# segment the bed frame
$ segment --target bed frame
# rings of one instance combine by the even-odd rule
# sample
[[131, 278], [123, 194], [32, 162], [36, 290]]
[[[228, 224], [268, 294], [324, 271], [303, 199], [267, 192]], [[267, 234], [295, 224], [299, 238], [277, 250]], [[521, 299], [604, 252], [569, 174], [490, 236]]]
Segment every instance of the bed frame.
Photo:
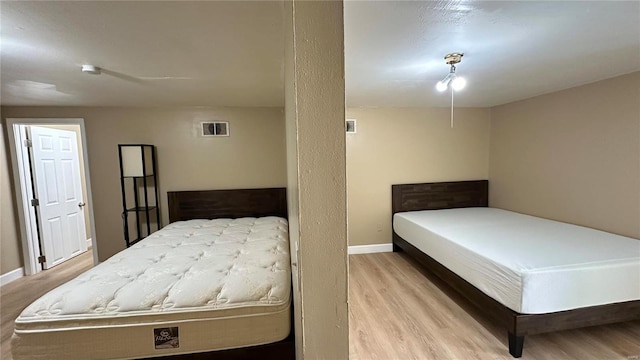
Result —
[[[277, 216], [287, 218], [286, 188], [266, 188], [262, 189], [213, 190], [205, 191], [168, 191], [169, 222], [194, 219], [232, 218], [249, 217]], [[272, 360], [284, 359], [289, 360], [295, 360], [295, 345], [293, 321], [293, 315], [290, 335], [284, 340], [269, 344], [252, 346], [241, 348], [200, 353], [176, 355], [151, 358], [155, 359], [182, 360], [203, 360], [207, 359], [226, 360], [255, 359]]]
[[[525, 335], [614, 323], [640, 319], [640, 300], [582, 308], [559, 312], [540, 314], [520, 314], [503, 305], [487, 295], [397, 235], [394, 230], [393, 235], [393, 251], [403, 251], [450, 286], [477, 307], [493, 321], [506, 328], [508, 332], [509, 353], [516, 358], [521, 357], [523, 349]], [[431, 210], [470, 207], [488, 207], [488, 180], [466, 181], [413, 184], [392, 185], [392, 215], [398, 212], [424, 210]]]
[[250, 217], [277, 216], [287, 218], [287, 211], [286, 188], [265, 188], [259, 189], [216, 190], [202, 191], [168, 191], [169, 222], [194, 219], [235, 218]]

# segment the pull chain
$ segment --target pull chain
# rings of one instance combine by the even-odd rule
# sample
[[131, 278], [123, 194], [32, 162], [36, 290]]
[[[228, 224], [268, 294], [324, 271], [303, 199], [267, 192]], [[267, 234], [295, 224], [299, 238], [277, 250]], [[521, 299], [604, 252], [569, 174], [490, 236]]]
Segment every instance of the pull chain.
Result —
[[451, 90], [451, 125], [452, 130], [454, 127], [454, 92], [452, 87]]

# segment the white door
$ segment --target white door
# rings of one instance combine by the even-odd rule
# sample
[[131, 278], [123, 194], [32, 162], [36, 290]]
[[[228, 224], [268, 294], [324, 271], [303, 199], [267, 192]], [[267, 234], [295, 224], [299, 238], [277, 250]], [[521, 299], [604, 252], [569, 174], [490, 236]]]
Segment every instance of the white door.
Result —
[[38, 218], [41, 252], [44, 257], [43, 268], [48, 269], [86, 251], [87, 247], [84, 217], [84, 201], [82, 193], [77, 141], [75, 132], [34, 126], [29, 128], [32, 147], [32, 167], [36, 197], [39, 201], [36, 210]]

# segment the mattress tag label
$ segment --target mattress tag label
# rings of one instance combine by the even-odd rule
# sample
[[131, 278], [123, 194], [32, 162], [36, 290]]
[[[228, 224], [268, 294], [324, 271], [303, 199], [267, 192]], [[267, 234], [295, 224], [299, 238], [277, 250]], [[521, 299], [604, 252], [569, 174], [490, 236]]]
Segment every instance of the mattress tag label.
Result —
[[155, 349], [166, 349], [179, 348], [179, 336], [178, 327], [169, 327], [165, 328], [154, 328], [154, 337]]

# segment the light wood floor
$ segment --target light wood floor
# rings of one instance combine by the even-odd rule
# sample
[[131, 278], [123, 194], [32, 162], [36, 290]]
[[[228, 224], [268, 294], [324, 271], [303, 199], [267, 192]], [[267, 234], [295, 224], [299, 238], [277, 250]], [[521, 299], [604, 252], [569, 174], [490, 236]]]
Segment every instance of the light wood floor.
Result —
[[[423, 270], [402, 253], [381, 253], [349, 256], [350, 358], [354, 360], [389, 359], [514, 359], [507, 353], [507, 331], [488, 322], [482, 314], [441, 282]], [[547, 359], [551, 360], [572, 359], [589, 359], [606, 360], [611, 359], [638, 360], [640, 353], [640, 320], [618, 324], [536, 335], [526, 336], [522, 359]]]
[[[461, 359], [512, 359], [507, 351], [506, 332], [484, 319], [481, 313], [412, 262], [402, 253], [350, 255], [350, 356], [351, 360], [400, 359]], [[619, 324], [530, 336], [526, 337], [523, 360], [542, 359], [556, 360], [569, 359], [606, 359], [639, 360], [640, 350], [640, 321]], [[11, 360], [10, 343], [14, 320], [25, 307], [44, 293], [76, 276], [92, 266], [91, 251], [60, 265], [57, 269], [42, 272], [34, 276], [22, 278], [0, 288], [1, 339], [0, 348], [0, 359]]]
[[92, 252], [90, 250], [49, 270], [41, 272], [32, 276], [23, 277], [15, 281], [0, 287], [0, 359], [5, 360], [11, 360], [10, 340], [13, 333], [13, 329], [14, 321], [22, 311], [23, 309], [45, 293], [75, 277], [93, 266]]

